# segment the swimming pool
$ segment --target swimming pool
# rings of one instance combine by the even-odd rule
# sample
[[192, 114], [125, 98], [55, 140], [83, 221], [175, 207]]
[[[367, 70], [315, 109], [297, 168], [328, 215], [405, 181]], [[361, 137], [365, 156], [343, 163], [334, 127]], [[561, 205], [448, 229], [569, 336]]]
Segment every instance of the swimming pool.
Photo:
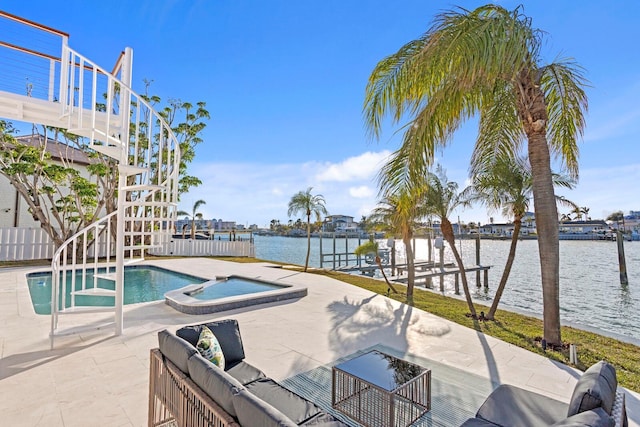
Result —
[[[153, 266], [126, 266], [125, 270], [124, 285], [124, 304], [129, 304], [162, 300], [166, 292], [190, 284], [200, 284], [209, 280]], [[51, 272], [28, 273], [27, 280], [31, 298], [36, 314], [51, 314], [51, 287], [52, 277]], [[114, 306], [114, 298], [109, 296], [87, 296], [77, 295], [76, 300], [76, 305], [100, 306]], [[115, 289], [115, 282], [111, 280], [98, 278], [99, 286], [106, 289]], [[71, 302], [71, 272], [67, 272], [67, 291], [66, 306], [69, 307]], [[77, 272], [76, 277], [76, 290], [81, 288], [82, 272]], [[93, 279], [93, 270], [89, 270], [86, 276], [87, 283], [91, 283]], [[105, 268], [98, 269], [98, 274], [107, 273]]]
[[231, 276], [209, 284], [207, 284], [198, 290], [190, 291], [187, 295], [200, 300], [206, 300], [217, 299], [239, 295], [264, 292], [272, 290], [286, 288], [286, 286], [278, 285], [271, 283], [247, 279], [235, 276]]
[[170, 291], [165, 294], [166, 303], [180, 312], [188, 314], [207, 314], [271, 302], [276, 302], [289, 299], [301, 298], [307, 295], [307, 288], [294, 284], [277, 283], [269, 281], [233, 275], [217, 277], [215, 281], [211, 281], [201, 284], [191, 284], [179, 289]]

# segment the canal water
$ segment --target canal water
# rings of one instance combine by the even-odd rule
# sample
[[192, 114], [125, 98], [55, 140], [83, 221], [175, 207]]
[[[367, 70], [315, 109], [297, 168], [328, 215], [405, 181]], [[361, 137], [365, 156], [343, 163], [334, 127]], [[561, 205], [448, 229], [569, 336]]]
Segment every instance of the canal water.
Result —
[[[579, 328], [605, 332], [607, 335], [628, 337], [636, 344], [640, 343], [640, 242], [624, 242], [629, 285], [621, 285], [616, 241], [560, 241], [560, 294], [562, 324], [572, 324]], [[542, 295], [537, 240], [524, 240], [518, 242], [516, 258], [504, 293], [499, 307], [537, 316], [542, 315]], [[488, 290], [475, 287], [475, 273], [469, 273], [468, 278], [474, 300], [479, 303], [490, 305], [504, 268], [509, 249], [510, 240], [481, 240], [481, 265], [490, 265]], [[274, 236], [255, 236], [256, 258], [304, 265], [306, 252], [307, 238], [293, 238]], [[475, 240], [462, 240], [455, 243], [466, 265], [475, 265]], [[336, 238], [336, 253], [352, 252], [358, 245], [358, 239]], [[312, 238], [309, 266], [320, 267], [320, 238]], [[426, 239], [416, 239], [416, 260], [428, 259], [428, 244]], [[445, 279], [445, 295], [454, 296], [454, 280], [452, 275]], [[333, 239], [323, 238], [322, 242], [323, 252], [332, 252], [334, 243]], [[396, 240], [398, 262], [402, 262], [404, 251], [402, 243]], [[445, 262], [454, 262], [452, 252], [445, 243]], [[332, 268], [332, 263], [326, 259], [324, 268]], [[380, 247], [386, 247], [386, 240], [380, 240]], [[438, 289], [439, 279], [433, 279]], [[433, 249], [433, 256], [437, 256], [437, 251]]]

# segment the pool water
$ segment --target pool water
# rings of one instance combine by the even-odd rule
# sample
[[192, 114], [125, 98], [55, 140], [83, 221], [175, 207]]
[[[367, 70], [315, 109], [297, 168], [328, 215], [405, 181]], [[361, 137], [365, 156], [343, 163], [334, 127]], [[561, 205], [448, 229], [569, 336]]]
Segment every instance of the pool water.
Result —
[[255, 293], [264, 292], [283, 288], [283, 286], [279, 286], [274, 284], [237, 277], [229, 277], [229, 278], [204, 287], [202, 291], [189, 293], [191, 297], [201, 300], [208, 300]]
[[[162, 300], [166, 292], [191, 284], [203, 283], [209, 280], [180, 273], [153, 266], [127, 266], [124, 273], [124, 304], [129, 304]], [[33, 306], [37, 314], [51, 314], [52, 277], [51, 272], [27, 274], [27, 280]], [[114, 297], [106, 296], [89, 296], [77, 295], [76, 300], [76, 305], [91, 306], [114, 306]], [[98, 278], [98, 286], [107, 289], [115, 289], [115, 282], [107, 279]], [[67, 272], [67, 289], [66, 308], [71, 306], [71, 272]], [[82, 277], [82, 272], [77, 272], [76, 277], [76, 290], [81, 289]], [[86, 278], [87, 287], [93, 283], [93, 270], [87, 271]], [[104, 274], [107, 269], [98, 269], [98, 274]], [[61, 307], [62, 298], [60, 295], [59, 306]]]

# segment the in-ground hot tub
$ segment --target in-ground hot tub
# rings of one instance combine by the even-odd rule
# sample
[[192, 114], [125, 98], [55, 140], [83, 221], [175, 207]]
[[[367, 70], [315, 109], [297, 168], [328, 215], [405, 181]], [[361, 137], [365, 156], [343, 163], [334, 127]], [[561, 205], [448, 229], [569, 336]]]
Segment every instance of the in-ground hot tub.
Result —
[[299, 285], [279, 283], [240, 276], [233, 275], [229, 276], [217, 276], [216, 280], [198, 284], [193, 284], [165, 293], [165, 302], [176, 310], [186, 314], [207, 314], [241, 308], [254, 305], [303, 297], [307, 295], [307, 288]]

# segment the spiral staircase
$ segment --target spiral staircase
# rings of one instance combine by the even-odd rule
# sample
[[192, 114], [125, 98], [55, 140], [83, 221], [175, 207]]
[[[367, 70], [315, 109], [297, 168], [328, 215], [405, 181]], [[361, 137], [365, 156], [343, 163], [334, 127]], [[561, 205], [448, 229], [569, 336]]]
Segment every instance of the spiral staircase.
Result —
[[[170, 238], [176, 216], [180, 157], [179, 142], [169, 126], [146, 99], [131, 90], [133, 52], [127, 47], [111, 72], [102, 68], [69, 47], [67, 34], [7, 13], [0, 11], [0, 28], [25, 26], [32, 30], [60, 40], [60, 56], [41, 52], [3, 39], [7, 35], [15, 34], [8, 30], [0, 32], [0, 74], [9, 75], [3, 64], [14, 64], [8, 72], [27, 75], [35, 69], [46, 75], [30, 81], [45, 82], [37, 87], [15, 88], [0, 86], [0, 118], [57, 127], [87, 139], [87, 149], [116, 160], [118, 178], [117, 209], [74, 235], [58, 248], [52, 262], [51, 347], [56, 336], [80, 332], [88, 328], [104, 328], [106, 324], [114, 324], [117, 336], [123, 332], [124, 266], [142, 260], [147, 249], [159, 246]], [[104, 307], [92, 305], [91, 297], [114, 297], [114, 306]], [[80, 315], [69, 321], [61, 320], [71, 314]], [[19, 70], [20, 64], [40, 64], [29, 67]], [[97, 313], [113, 312], [113, 320], [109, 317]]]

